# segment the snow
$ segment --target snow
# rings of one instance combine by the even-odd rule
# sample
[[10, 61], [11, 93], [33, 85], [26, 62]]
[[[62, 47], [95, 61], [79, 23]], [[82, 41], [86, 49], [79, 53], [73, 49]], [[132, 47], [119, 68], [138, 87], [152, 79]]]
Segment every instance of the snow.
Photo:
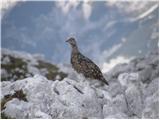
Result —
[[157, 3], [156, 5], [154, 5], [150, 8], [148, 8], [150, 9], [140, 15], [133, 19], [131, 20], [136, 21], [142, 19], [149, 15], [151, 14], [149, 13], [152, 13], [155, 9], [159, 8], [158, 7]]
[[[158, 109], [159, 99], [159, 91], [158, 93], [159, 88], [158, 84], [159, 80], [159, 76], [158, 74], [159, 70], [157, 59], [158, 54], [153, 53], [143, 58], [137, 58], [133, 60], [127, 64], [120, 64], [116, 66], [111, 70], [105, 74], [109, 82], [109, 86], [100, 86], [98, 87], [93, 84], [90, 79], [83, 78], [84, 76], [73, 71], [69, 66], [65, 66], [61, 65], [61, 69], [63, 69], [68, 72], [69, 76], [60, 81], [56, 79], [53, 81], [48, 79], [41, 74], [38, 73], [32, 77], [28, 77], [28, 78], [11, 82], [9, 81], [5, 81], [1, 82], [2, 93], [1, 98], [8, 94], [14, 94], [15, 91], [22, 89], [26, 95], [27, 101], [20, 100], [17, 98], [12, 99], [5, 104], [6, 108], [2, 110], [6, 115], [15, 118], [33, 118], [50, 119], [59, 118], [63, 119], [82, 118], [117, 118], [121, 119], [134, 118], [158, 118], [159, 108]], [[31, 70], [34, 71], [34, 69]]]

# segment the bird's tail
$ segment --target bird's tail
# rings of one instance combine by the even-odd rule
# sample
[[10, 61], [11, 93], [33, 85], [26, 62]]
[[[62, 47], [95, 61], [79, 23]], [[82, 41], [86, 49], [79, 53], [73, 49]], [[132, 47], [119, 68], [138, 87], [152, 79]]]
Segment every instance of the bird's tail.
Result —
[[109, 85], [105, 78], [103, 77], [101, 80], [107, 85]]

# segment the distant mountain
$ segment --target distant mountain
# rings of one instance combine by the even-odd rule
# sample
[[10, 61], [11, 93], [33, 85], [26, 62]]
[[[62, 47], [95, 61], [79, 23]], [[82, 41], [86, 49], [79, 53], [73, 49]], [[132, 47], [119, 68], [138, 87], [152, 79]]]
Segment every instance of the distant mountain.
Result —
[[[158, 22], [158, 16], [157, 16], [159, 7], [158, 8], [154, 10], [154, 11], [144, 18], [132, 22], [130, 21], [124, 21], [116, 23], [113, 27], [113, 28], [116, 26], [120, 26], [116, 28], [120, 29], [115, 33], [113, 35], [110, 39], [110, 41], [114, 39], [116, 41], [119, 43], [123, 44], [122, 45], [113, 55], [107, 58], [107, 60], [108, 60], [115, 57], [119, 55], [128, 56], [126, 57], [139, 56], [144, 56], [148, 53], [157, 49], [158, 47], [159, 30], [158, 27], [159, 23]], [[109, 43], [109, 41], [106, 41], [103, 46], [105, 49], [105, 44]], [[118, 31], [121, 31], [121, 33], [118, 33]], [[122, 40], [124, 39], [125, 41]]]

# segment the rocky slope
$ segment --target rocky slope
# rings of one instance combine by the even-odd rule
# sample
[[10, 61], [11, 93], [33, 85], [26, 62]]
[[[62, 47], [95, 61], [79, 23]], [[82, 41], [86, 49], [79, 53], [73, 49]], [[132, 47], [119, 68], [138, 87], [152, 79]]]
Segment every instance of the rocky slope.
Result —
[[17, 80], [22, 79], [33, 76], [37, 74], [40, 74], [46, 77], [47, 79], [52, 80], [57, 79], [61, 80], [67, 76], [68, 75], [63, 72], [59, 71], [59, 68], [55, 65], [45, 60], [43, 56], [37, 54], [33, 55], [23, 52], [11, 51], [6, 49], [2, 49], [1, 52], [2, 52], [1, 61], [1, 80], [4, 81], [13, 81]]
[[[1, 105], [3, 105], [1, 110], [1, 114], [5, 117], [14, 118], [159, 118], [158, 114], [160, 109], [158, 108], [159, 102], [159, 60], [158, 51], [142, 58], [137, 58], [133, 60], [128, 64], [120, 64], [115, 67], [105, 75], [109, 82], [109, 86], [97, 86], [98, 82], [93, 80], [92, 82], [80, 75], [76, 73], [69, 67], [62, 66], [61, 69], [69, 75], [62, 80], [58, 80], [58, 78], [54, 77], [53, 80], [48, 80], [47, 76], [40, 73], [30, 77], [19, 79], [21, 80], [3, 81], [1, 83], [2, 92], [1, 97]], [[3, 66], [2, 68], [2, 74], [3, 72]]]

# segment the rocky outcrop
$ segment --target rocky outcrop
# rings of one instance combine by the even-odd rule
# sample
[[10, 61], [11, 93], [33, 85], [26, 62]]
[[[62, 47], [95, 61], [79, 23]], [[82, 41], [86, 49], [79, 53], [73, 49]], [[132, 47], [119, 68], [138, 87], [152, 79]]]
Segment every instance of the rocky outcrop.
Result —
[[56, 78], [52, 81], [41, 75], [36, 75], [23, 79], [15, 81], [3, 81], [1, 85], [2, 91], [1, 99], [3, 99], [5, 95], [13, 95], [18, 90], [22, 90], [25, 95], [26, 101], [20, 99], [15, 97], [4, 104], [4, 108], [2, 111], [2, 113], [9, 117], [14, 118], [158, 118], [159, 110], [158, 106], [159, 102], [159, 64], [158, 53], [153, 53], [143, 58], [137, 58], [133, 60], [128, 64], [120, 64], [113, 68], [112, 70], [105, 74], [109, 81], [109, 86], [100, 86], [98, 88], [95, 84], [91, 84], [89, 80], [85, 79], [82, 75], [77, 74], [69, 68], [63, 68], [68, 70], [68, 76], [61, 81]]

